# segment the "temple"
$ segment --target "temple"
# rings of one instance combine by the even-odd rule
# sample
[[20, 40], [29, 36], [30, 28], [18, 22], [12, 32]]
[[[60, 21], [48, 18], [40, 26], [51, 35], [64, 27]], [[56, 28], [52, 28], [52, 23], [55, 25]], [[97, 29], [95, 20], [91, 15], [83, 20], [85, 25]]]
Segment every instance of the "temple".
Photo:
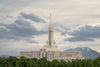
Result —
[[52, 22], [51, 18], [52, 20], [51, 16], [52, 17], [50, 13], [50, 25], [48, 29], [48, 40], [46, 40], [46, 45], [42, 46], [44, 47], [42, 48], [38, 51], [22, 52], [20, 52], [20, 56], [19, 57], [23, 56], [29, 58], [38, 58], [39, 59], [45, 57], [47, 58], [47, 60], [51, 61], [55, 59], [60, 60], [69, 61], [73, 59], [84, 59], [84, 57], [83, 57], [81, 52], [77, 52], [67, 51], [62, 51], [58, 49], [57, 45], [55, 45], [54, 34], [54, 30], [52, 26]]

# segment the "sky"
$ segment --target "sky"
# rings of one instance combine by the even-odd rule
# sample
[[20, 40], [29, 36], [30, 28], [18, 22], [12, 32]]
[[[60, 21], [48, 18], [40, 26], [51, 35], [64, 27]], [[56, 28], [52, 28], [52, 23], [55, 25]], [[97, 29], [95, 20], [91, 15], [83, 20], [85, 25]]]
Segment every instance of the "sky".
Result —
[[70, 49], [71, 48], [84, 47], [88, 47], [99, 52], [100, 52], [100, 4], [100, 0], [8, 0], [0, 0], [0, 55], [19, 55], [19, 52], [22, 51], [31, 51], [38, 50], [43, 47], [46, 43], [46, 41], [48, 38], [48, 29], [50, 22], [50, 13], [52, 13], [52, 25], [54, 29], [54, 38], [59, 49], [64, 50]]

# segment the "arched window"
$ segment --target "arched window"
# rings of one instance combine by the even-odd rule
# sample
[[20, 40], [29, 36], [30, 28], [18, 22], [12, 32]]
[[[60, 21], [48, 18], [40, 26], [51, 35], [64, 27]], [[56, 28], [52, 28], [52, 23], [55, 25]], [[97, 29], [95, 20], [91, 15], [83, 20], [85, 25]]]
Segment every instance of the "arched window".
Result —
[[41, 58], [44, 57], [45, 57], [45, 52], [41, 52]]

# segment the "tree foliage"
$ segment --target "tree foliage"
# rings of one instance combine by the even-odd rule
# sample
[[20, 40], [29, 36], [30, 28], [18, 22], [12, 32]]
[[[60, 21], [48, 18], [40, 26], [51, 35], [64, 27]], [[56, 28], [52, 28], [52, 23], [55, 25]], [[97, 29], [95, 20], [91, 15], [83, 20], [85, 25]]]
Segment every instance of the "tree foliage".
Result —
[[58, 61], [59, 60], [48, 61], [45, 57], [40, 59], [34, 58], [26, 58], [22, 56], [23, 57], [18, 58], [14, 57], [4, 58], [0, 58], [0, 67], [100, 67], [100, 57], [94, 60], [90, 59], [85, 59], [81, 60], [75, 59], [77, 60], [67, 61], [67, 62], [62, 60]]

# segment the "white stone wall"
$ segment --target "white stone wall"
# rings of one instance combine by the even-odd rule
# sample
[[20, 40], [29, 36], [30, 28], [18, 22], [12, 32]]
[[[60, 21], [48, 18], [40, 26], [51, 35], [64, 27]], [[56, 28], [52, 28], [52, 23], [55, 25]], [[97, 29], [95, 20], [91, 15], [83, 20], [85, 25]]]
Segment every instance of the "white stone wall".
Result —
[[29, 58], [36, 58], [41, 59], [39, 58], [46, 57], [47, 59], [47, 60], [51, 61], [55, 59], [69, 61], [67, 60], [78, 59], [84, 59], [84, 57], [83, 57], [81, 52], [73, 52], [65, 51], [67, 52], [59, 51], [47, 51], [44, 49], [40, 49], [40, 51], [36, 51], [26, 52], [20, 52], [20, 56], [23, 56]]

